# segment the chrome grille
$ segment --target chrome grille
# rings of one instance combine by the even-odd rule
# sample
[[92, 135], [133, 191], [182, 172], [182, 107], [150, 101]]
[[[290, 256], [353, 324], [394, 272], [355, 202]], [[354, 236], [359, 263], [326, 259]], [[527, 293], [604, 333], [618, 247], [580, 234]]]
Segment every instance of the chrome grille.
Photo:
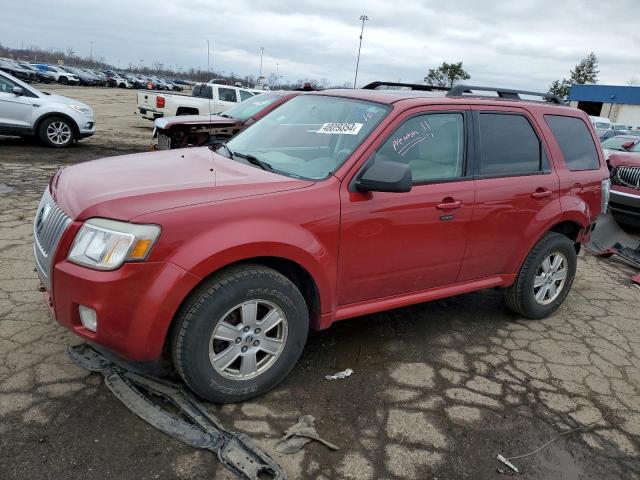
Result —
[[613, 179], [612, 178], [614, 184], [620, 185], [633, 188], [640, 189], [640, 167], [624, 166], [620, 166], [616, 168], [616, 173]]
[[63, 233], [71, 221], [71, 218], [62, 211], [52, 198], [47, 187], [44, 193], [38, 207], [34, 221], [34, 252], [38, 270], [41, 279], [49, 290], [51, 286], [49, 276], [52, 258], [55, 254], [58, 243]]

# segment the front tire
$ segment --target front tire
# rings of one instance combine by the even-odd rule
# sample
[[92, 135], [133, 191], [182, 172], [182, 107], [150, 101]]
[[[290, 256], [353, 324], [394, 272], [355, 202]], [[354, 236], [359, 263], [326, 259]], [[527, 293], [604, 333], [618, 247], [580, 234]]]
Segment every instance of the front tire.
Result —
[[75, 142], [77, 137], [74, 127], [70, 121], [63, 117], [55, 116], [44, 120], [39, 127], [38, 131], [38, 135], [40, 139], [46, 146], [56, 148], [63, 148], [67, 147]]
[[298, 288], [287, 278], [273, 269], [258, 265], [244, 265], [225, 271], [211, 279], [195, 292], [177, 316], [172, 339], [173, 360], [177, 371], [190, 388], [200, 397], [215, 403], [230, 403], [242, 401], [264, 394], [281, 382], [297, 363], [306, 342], [309, 324], [307, 305]]
[[545, 235], [533, 248], [526, 258], [513, 285], [506, 290], [505, 300], [508, 307], [515, 312], [526, 318], [533, 319], [542, 319], [554, 312], [565, 300], [574, 281], [577, 263], [577, 256], [573, 242], [567, 237], [559, 233], [551, 232]]

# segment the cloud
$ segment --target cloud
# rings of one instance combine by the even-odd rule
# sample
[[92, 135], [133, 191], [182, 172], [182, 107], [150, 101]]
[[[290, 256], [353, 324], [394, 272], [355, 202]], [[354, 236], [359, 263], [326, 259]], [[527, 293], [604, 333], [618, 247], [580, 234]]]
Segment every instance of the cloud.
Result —
[[600, 60], [600, 79], [602, 83], [624, 83], [631, 77], [640, 75], [637, 53], [640, 37], [635, 16], [624, 12], [636, 12], [636, 0], [619, 0], [613, 9], [595, 0], [537, 1], [532, 0], [479, 2], [472, 0], [441, 2], [422, 0], [350, 2], [333, 0], [318, 2], [280, 0], [253, 2], [247, 0], [227, 1], [192, 0], [185, 2], [154, 0], [111, 0], [107, 2], [29, 0], [29, 10], [12, 8], [10, 0], [0, 0], [3, 17], [0, 42], [9, 46], [72, 47], [79, 55], [88, 55], [91, 40], [95, 54], [123, 67], [143, 61], [147, 66], [157, 61], [172, 66], [207, 68], [206, 39], [212, 43], [213, 70], [257, 75], [260, 61], [260, 47], [264, 47], [263, 74], [279, 71], [288, 80], [325, 77], [338, 84], [353, 80], [361, 24], [358, 18], [364, 12], [371, 18], [365, 25], [358, 84], [380, 79], [421, 81], [428, 69], [444, 61], [463, 61], [473, 83], [545, 90], [552, 80], [566, 76], [571, 68], [590, 51], [595, 51]]

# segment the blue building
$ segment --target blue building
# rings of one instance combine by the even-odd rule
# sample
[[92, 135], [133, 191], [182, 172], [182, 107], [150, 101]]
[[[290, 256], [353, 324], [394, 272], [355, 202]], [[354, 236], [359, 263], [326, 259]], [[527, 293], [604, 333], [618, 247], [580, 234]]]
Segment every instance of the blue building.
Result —
[[640, 86], [600, 85], [572, 85], [568, 98], [571, 105], [580, 109], [593, 116], [608, 117], [613, 123], [624, 124], [630, 126], [636, 127], [640, 126]]

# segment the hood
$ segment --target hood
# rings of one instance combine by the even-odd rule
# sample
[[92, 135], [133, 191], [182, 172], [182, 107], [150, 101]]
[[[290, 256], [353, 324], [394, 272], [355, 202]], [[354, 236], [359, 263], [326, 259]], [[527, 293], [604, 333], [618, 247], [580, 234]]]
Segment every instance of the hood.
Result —
[[52, 179], [50, 184], [53, 197], [61, 208], [74, 219], [83, 220], [92, 217], [102, 217], [123, 220], [130, 220], [137, 216], [157, 211], [203, 203], [216, 202], [244, 197], [261, 195], [310, 186], [313, 182], [291, 178], [254, 167], [216, 154], [206, 147], [152, 152], [114, 157], [87, 162], [62, 169]]
[[[63, 96], [55, 94], [49, 93], [48, 92], [41, 98], [43, 98], [49, 101], [63, 104], [68, 105], [78, 105], [82, 107], [88, 108], [92, 111], [94, 110], [88, 105], [78, 100]], [[41, 92], [44, 93], [46, 92]]]
[[217, 127], [220, 126], [232, 126], [242, 122], [240, 119], [225, 117], [218, 115], [180, 115], [182, 116], [164, 117], [159, 118], [154, 121], [156, 127], [160, 129], [167, 129], [177, 125], [193, 125], [204, 126], [213, 125]]
[[634, 152], [623, 152], [611, 150], [608, 157], [608, 161], [611, 167], [624, 166], [635, 166], [640, 167], [640, 153]]

